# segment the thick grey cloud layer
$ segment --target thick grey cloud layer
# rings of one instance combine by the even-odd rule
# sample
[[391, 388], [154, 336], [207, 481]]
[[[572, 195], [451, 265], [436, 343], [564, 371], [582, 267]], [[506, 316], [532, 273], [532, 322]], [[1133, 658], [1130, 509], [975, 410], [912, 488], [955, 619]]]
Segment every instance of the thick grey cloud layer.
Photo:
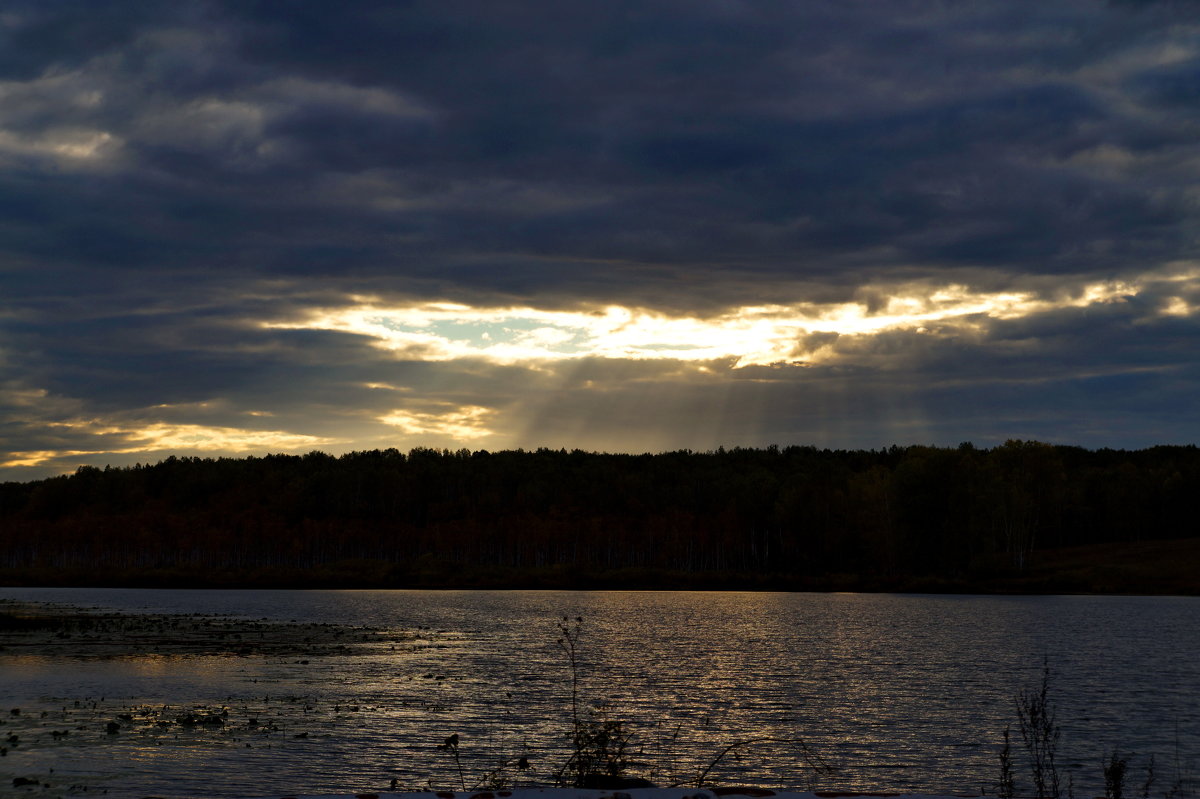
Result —
[[[15, 480], [93, 463], [142, 461], [165, 448], [211, 453], [322, 447], [331, 450], [418, 443], [642, 449], [798, 442], [845, 446], [1035, 437], [1103, 447], [1196, 440], [1196, 278], [1200, 165], [1200, 5], [1192, 2], [753, 2], [462, 3], [418, 2], [41, 2], [13, 0], [0, 9], [0, 461]], [[989, 318], [942, 333], [901, 326], [868, 336], [826, 334], [824, 362], [783, 369], [604, 358], [536, 364], [402, 360], [361, 334], [261, 326], [369, 297], [395, 305], [433, 301], [555, 310], [618, 305], [674, 316], [713, 316], [741, 306], [858, 301], [876, 310], [903, 284], [1029, 294], [1048, 300], [1106, 280], [1134, 281], [1146, 274], [1174, 276], [1116, 301]]]

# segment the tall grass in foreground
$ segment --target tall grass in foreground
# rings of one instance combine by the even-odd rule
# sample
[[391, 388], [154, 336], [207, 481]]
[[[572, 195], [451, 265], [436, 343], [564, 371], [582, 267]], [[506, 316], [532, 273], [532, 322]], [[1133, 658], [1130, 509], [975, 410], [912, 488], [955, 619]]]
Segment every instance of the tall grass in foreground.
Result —
[[[715, 783], [713, 776], [723, 761], [750, 749], [768, 747], [788, 749], [801, 765], [799, 769], [813, 778], [834, 773], [834, 768], [800, 738], [756, 737], [722, 743], [705, 765], [692, 774], [649, 775], [656, 779], [666, 776], [667, 785], [657, 786], [648, 778], [632, 775], [635, 732], [615, 714], [615, 709], [607, 703], [586, 701], [585, 675], [581, 650], [585, 627], [583, 616], [562, 618], [558, 623], [558, 645], [565, 658], [569, 678], [568, 731], [569, 754], [565, 762], [548, 772], [549, 784], [560, 787], [608, 789], [650, 787], [712, 787]], [[453, 758], [462, 790], [497, 789], [513, 786], [520, 775], [532, 772], [527, 754], [509, 758], [496, 765], [472, 783], [468, 783], [460, 754], [460, 736], [452, 733], [437, 748]]]
[[[1052, 673], [1047, 659], [1043, 664], [1041, 679], [1036, 688], [1020, 690], [1014, 700], [1021, 746], [1036, 799], [1063, 799], [1063, 776], [1058, 756], [1062, 730], [1057, 720], [1057, 705], [1052, 696]], [[1186, 799], [1195, 795], [1180, 756], [1177, 725], [1172, 781], [1161, 794], [1156, 794], [1157, 778], [1154, 755], [1150, 755], [1146, 762], [1142, 779], [1138, 785], [1137, 799], [1151, 799], [1152, 795], [1160, 795], [1165, 799]], [[1104, 786], [1104, 799], [1135, 799], [1129, 792], [1130, 760], [1134, 755], [1114, 749], [1104, 753], [1099, 764]], [[1011, 726], [1003, 730], [1003, 743], [998, 754], [998, 770], [997, 793], [1000, 799], [1013, 799], [1021, 794], [1015, 771], [1015, 759], [1011, 737]], [[1067, 775], [1066, 799], [1076, 799], [1073, 775]]]

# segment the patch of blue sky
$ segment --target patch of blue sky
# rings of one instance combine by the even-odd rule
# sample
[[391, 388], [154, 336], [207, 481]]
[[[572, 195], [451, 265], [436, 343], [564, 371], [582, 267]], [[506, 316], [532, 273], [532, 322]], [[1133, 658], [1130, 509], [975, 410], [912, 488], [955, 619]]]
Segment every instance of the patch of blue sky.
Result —
[[528, 335], [538, 330], [551, 329], [568, 335], [560, 341], [546, 342], [541, 345], [546, 350], [566, 354], [578, 353], [584, 350], [589, 337], [585, 331], [574, 327], [549, 323], [541, 320], [510, 317], [493, 320], [449, 319], [435, 320], [423, 325], [414, 324], [387, 317], [381, 316], [366, 320], [395, 332], [420, 334], [436, 336], [447, 341], [480, 349], [498, 345], [523, 343]]
[[[496, 324], [503, 343], [526, 343], [530, 335], [538, 331], [551, 330], [564, 335], [558, 340], [542, 340], [537, 345], [548, 351], [563, 354], [575, 354], [585, 351], [593, 338], [586, 330], [568, 325], [548, 323], [542, 320], [513, 318], [508, 318]], [[495, 334], [492, 340], [496, 340]]]
[[435, 321], [419, 330], [456, 343], [467, 344], [477, 349], [504, 342], [507, 336], [500, 324], [491, 321], [459, 320], [452, 319]]
[[401, 323], [393, 319], [383, 316], [368, 317], [363, 320], [368, 324], [377, 325], [398, 332], [417, 332], [420, 327], [412, 325]]

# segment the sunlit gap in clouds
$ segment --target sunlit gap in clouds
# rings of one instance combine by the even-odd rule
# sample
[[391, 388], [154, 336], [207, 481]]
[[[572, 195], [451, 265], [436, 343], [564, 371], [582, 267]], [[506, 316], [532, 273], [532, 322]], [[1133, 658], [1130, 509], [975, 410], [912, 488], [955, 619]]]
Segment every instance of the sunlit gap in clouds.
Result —
[[[1127, 279], [1045, 281], [1015, 291], [983, 291], [959, 284], [864, 286], [855, 300], [835, 303], [800, 302], [736, 307], [706, 316], [611, 304], [561, 309], [444, 302], [393, 303], [374, 297], [353, 297], [345, 305], [312, 309], [295, 317], [262, 322], [268, 328], [330, 331], [351, 334], [401, 360], [431, 363], [474, 360], [531, 370], [547, 381], [509, 408], [408, 397], [376, 420], [407, 436], [432, 436], [475, 444], [494, 444], [500, 438], [581, 442], [593, 447], [628, 446], [629, 430], [643, 448], [678, 446], [684, 438], [692, 446], [790, 435], [795, 429], [768, 430], [771, 418], [780, 417], [802, 425], [809, 437], [839, 437], [838, 423], [847, 424], [846, 407], [859, 407], [904, 440], [922, 437], [930, 423], [916, 393], [882, 392], [859, 397], [867, 389], [849, 377], [821, 380], [821, 390], [806, 393], [805, 420], [797, 421], [797, 411], [771, 406], [781, 395], [754, 384], [772, 380], [761, 369], [876, 364], [870, 339], [896, 333], [940, 339], [966, 339], [984, 347], [995, 325], [1045, 314], [1103, 306], [1122, 307], [1138, 321], [1191, 315], [1200, 285], [1200, 267], [1181, 262]], [[662, 365], [650, 370], [599, 371], [607, 376], [594, 383], [598, 361]], [[681, 440], [681, 417], [689, 431]]]
[[[443, 302], [390, 305], [373, 298], [357, 297], [343, 307], [314, 309], [296, 319], [263, 322], [267, 328], [338, 331], [371, 337], [373, 344], [407, 360], [438, 361], [475, 358], [536, 368], [538, 363], [587, 358], [697, 362], [730, 361], [735, 369], [751, 366], [812, 365], [834, 361], [838, 356], [829, 339], [843, 336], [864, 337], [900, 330], [942, 336], [977, 334], [987, 322], [1012, 320], [1054, 311], [1120, 302], [1152, 290], [1164, 295], [1163, 286], [1192, 287], [1200, 272], [1194, 268], [1188, 272], [1082, 284], [1069, 293], [1051, 296], [1033, 291], [983, 292], [960, 285], [875, 292], [888, 298], [879, 302], [803, 303], [737, 307], [713, 316], [678, 315], [617, 305], [569, 310], [549, 310], [530, 307], [492, 307]], [[1180, 296], [1160, 296], [1154, 316], [1188, 316], [1196, 309]]]
[[[867, 285], [846, 302], [799, 302], [735, 307], [707, 315], [615, 305], [548, 308], [424, 301], [399, 303], [368, 296], [258, 322], [261, 328], [346, 333], [400, 361], [430, 363], [416, 383], [384, 367], [348, 392], [336, 426], [321, 407], [322, 423], [291, 412], [286, 423], [264, 423], [272, 409], [230, 407], [217, 418], [207, 410], [159, 406], [104, 418], [73, 400], [18, 386], [6, 395], [19, 417], [51, 433], [0, 457], [0, 467], [30, 468], [62, 463], [145, 460], [174, 453], [240, 454], [374, 446], [520, 446], [546, 444], [640, 451], [795, 438], [831, 445], [854, 439], [856, 420], [892, 430], [896, 440], [923, 439], [930, 423], [919, 391], [895, 391], [895, 386], [922, 380], [921, 341], [960, 340], [983, 352], [994, 338], [1005, 345], [1005, 323], [1106, 307], [1122, 325], [1173, 324], [1200, 314], [1200, 264], [1178, 262], [1151, 273], [1106, 280], [1039, 277], [1011, 291], [985, 291], [962, 285]], [[490, 382], [489, 365], [500, 365], [494, 391]], [[892, 368], [908, 370], [899, 378], [879, 375]]]

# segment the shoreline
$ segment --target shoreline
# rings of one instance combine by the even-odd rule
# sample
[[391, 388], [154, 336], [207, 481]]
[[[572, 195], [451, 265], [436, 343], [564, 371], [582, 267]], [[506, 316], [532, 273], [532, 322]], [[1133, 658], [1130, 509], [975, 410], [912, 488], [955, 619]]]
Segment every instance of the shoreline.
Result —
[[269, 589], [526, 590], [591, 590], [909, 593], [928, 594], [1033, 595], [1200, 596], [1200, 537], [1058, 548], [1034, 552], [1024, 572], [981, 567], [968, 573], [945, 575], [887, 574], [842, 572], [799, 574], [785, 572], [683, 571], [643, 568], [608, 569], [566, 563], [538, 568], [517, 568], [439, 560], [412, 563], [365, 559], [335, 561], [313, 568], [261, 567], [219, 570], [198, 567], [110, 570], [51, 568], [0, 569], [0, 587]]
[[[799, 791], [795, 789], [722, 786], [709, 788], [594, 788], [522, 787], [495, 789], [491, 791], [414, 791], [319, 794], [287, 794], [277, 799], [727, 799], [872, 799], [978, 799], [982, 793], [886, 793], [839, 791]], [[257, 799], [276, 799], [266, 797]]]

